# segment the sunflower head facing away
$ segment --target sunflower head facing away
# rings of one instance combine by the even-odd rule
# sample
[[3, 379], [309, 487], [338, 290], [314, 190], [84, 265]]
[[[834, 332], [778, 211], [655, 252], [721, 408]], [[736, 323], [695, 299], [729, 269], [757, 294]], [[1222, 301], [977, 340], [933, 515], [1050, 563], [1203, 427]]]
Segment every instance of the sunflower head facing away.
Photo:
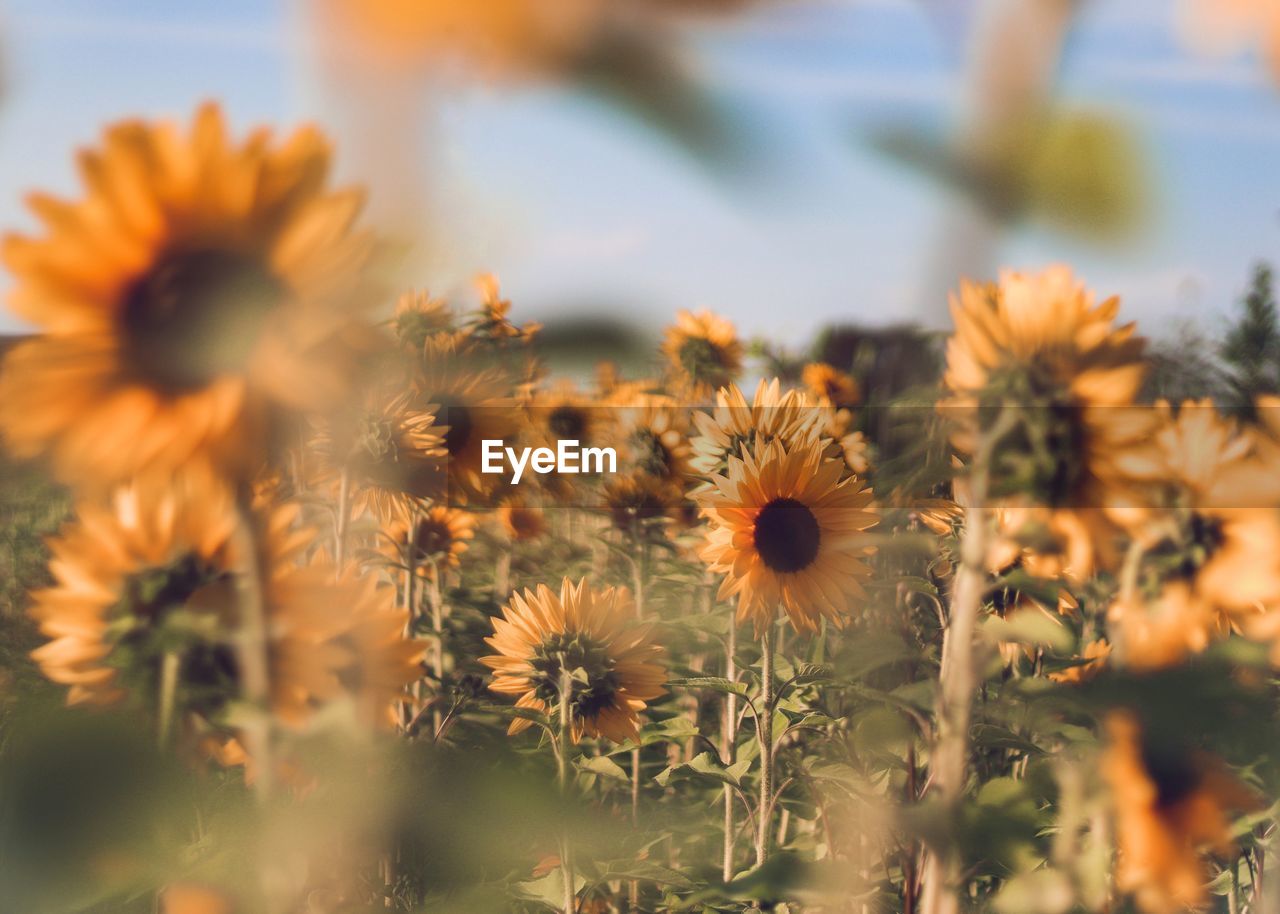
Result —
[[871, 509], [872, 493], [857, 479], [846, 475], [843, 461], [828, 459], [820, 442], [788, 449], [776, 441], [747, 452], [742, 459], [730, 458], [727, 473], [713, 478], [714, 487], [696, 496], [711, 525], [701, 555], [712, 571], [724, 575], [719, 598], [737, 595], [739, 620], [752, 620], [758, 632], [770, 624], [781, 607], [797, 630], [813, 632], [824, 617], [839, 626], [852, 611], [851, 602], [864, 596], [863, 582], [872, 574], [866, 559], [871, 550], [863, 533], [879, 519]]
[[706, 400], [718, 389], [732, 383], [742, 368], [743, 348], [733, 325], [725, 319], [705, 310], [695, 313], [681, 309], [677, 314], [675, 324], [666, 329], [661, 351], [666, 355], [668, 372], [676, 389], [695, 401]]
[[265, 130], [233, 143], [219, 108], [206, 104], [188, 132], [168, 122], [127, 121], [108, 128], [101, 148], [83, 151], [78, 161], [88, 194], [75, 203], [35, 194], [29, 202], [47, 229], [41, 237], [8, 236], [2, 258], [16, 279], [10, 307], [44, 332], [10, 354], [0, 385], [0, 424], [12, 449], [22, 456], [49, 455], [62, 477], [113, 483], [151, 466], [170, 469], [199, 456], [244, 467], [261, 435], [252, 422], [266, 405], [321, 406], [341, 392], [342, 335], [353, 303], [367, 299], [359, 284], [372, 239], [352, 229], [362, 195], [327, 188], [331, 149], [310, 127], [277, 144]]
[[[619, 743], [638, 734], [638, 714], [653, 700], [664, 694], [665, 671], [659, 660], [664, 650], [652, 641], [652, 627], [634, 622], [634, 605], [626, 589], [595, 589], [582, 580], [576, 584], [565, 578], [557, 595], [544, 585], [512, 595], [500, 618], [493, 618], [494, 635], [485, 640], [497, 653], [480, 660], [495, 671], [491, 688], [497, 693], [518, 696], [516, 706], [554, 714], [559, 704], [562, 674], [571, 673], [570, 703], [573, 738], [602, 737]], [[512, 735], [530, 727], [531, 721], [518, 717], [508, 730]]]
[[421, 353], [429, 341], [439, 334], [446, 334], [453, 328], [454, 316], [448, 305], [442, 300], [433, 298], [424, 292], [410, 292], [401, 295], [397, 301], [391, 324], [392, 330], [399, 345], [408, 352]]
[[1153, 421], [1149, 410], [1132, 405], [1144, 377], [1143, 340], [1134, 335], [1132, 325], [1114, 327], [1118, 298], [1095, 305], [1093, 295], [1063, 266], [1035, 275], [1003, 273], [997, 285], [964, 284], [950, 305], [957, 330], [948, 342], [945, 383], [951, 394], [940, 406], [954, 425], [953, 442], [960, 454], [973, 456], [985, 436], [999, 437], [991, 459], [991, 495], [1079, 513], [1102, 549], [1114, 534], [1107, 532], [1104, 512], [1127, 488], [1126, 463], [1148, 446]]
[[1121, 892], [1131, 893], [1144, 914], [1173, 914], [1201, 908], [1208, 896], [1209, 869], [1204, 854], [1226, 852], [1232, 845], [1232, 813], [1259, 808], [1258, 797], [1233, 777], [1219, 759], [1183, 746], [1156, 746], [1132, 713], [1116, 711], [1106, 720], [1109, 745], [1102, 762], [1102, 773], [1111, 790], [1115, 819], [1117, 854], [1116, 883]]

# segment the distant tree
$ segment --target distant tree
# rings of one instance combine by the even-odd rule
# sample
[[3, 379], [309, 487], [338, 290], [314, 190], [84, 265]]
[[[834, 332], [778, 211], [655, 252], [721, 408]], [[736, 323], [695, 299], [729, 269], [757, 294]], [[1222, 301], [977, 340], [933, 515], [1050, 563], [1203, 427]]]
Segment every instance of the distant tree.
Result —
[[1207, 337], [1201, 328], [1189, 321], [1178, 324], [1170, 334], [1154, 340], [1148, 350], [1148, 371], [1141, 399], [1147, 402], [1162, 399], [1176, 405], [1190, 399], [1210, 398], [1222, 405], [1232, 403], [1236, 398], [1234, 388], [1223, 367], [1215, 357], [1221, 346]]
[[1245, 418], [1252, 416], [1254, 399], [1259, 395], [1280, 393], [1280, 323], [1273, 288], [1273, 274], [1270, 265], [1262, 263], [1255, 266], [1250, 288], [1242, 302], [1242, 312], [1236, 321], [1228, 327], [1219, 349], [1219, 354], [1226, 372], [1229, 390], [1227, 409]]

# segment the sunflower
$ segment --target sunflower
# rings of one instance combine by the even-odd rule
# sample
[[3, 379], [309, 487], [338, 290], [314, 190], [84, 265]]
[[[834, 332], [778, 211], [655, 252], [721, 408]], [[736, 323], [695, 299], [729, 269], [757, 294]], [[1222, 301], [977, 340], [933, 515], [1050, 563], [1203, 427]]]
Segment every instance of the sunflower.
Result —
[[548, 525], [543, 509], [514, 500], [504, 504], [498, 509], [497, 518], [502, 530], [510, 541], [514, 543], [531, 542], [540, 538], [547, 532]]
[[670, 522], [678, 521], [684, 500], [682, 491], [672, 481], [642, 473], [610, 477], [603, 487], [602, 500], [614, 528], [628, 535], [643, 538], [649, 536], [656, 527], [664, 532]]
[[[599, 404], [569, 380], [561, 380], [553, 386], [536, 391], [525, 407], [524, 414], [531, 445], [556, 450], [560, 441], [577, 441], [581, 448], [609, 446], [614, 441], [617, 433], [615, 410]], [[592, 477], [580, 475], [571, 477], [552, 472], [540, 477], [541, 484], [557, 499], [566, 499], [576, 488], [575, 481], [587, 481]]]
[[48, 229], [43, 237], [8, 236], [2, 258], [16, 280], [9, 306], [44, 332], [11, 352], [0, 380], [0, 425], [12, 450], [21, 457], [51, 456], [56, 473], [70, 481], [122, 482], [144, 468], [172, 469], [199, 457], [242, 471], [257, 467], [267, 406], [317, 407], [339, 396], [350, 305], [368, 297], [358, 284], [372, 245], [368, 235], [351, 231], [362, 200], [358, 192], [327, 189], [330, 149], [315, 129], [303, 129], [279, 145], [263, 130], [238, 145], [229, 140], [221, 110], [210, 103], [199, 110], [189, 133], [170, 123], [121, 122], [107, 129], [101, 149], [83, 151], [78, 161], [89, 195], [75, 204], [37, 193], [29, 204]]
[[1147, 459], [1129, 461], [1128, 471], [1145, 483], [1140, 504], [1116, 513], [1143, 553], [1142, 582], [1150, 594], [1172, 581], [1186, 582], [1190, 598], [1203, 602], [1207, 611], [1238, 619], [1280, 602], [1280, 495], [1273, 467], [1259, 456], [1254, 436], [1221, 416], [1209, 400], [1185, 402], [1175, 415], [1168, 402], [1156, 404], [1160, 424], [1153, 438], [1155, 447]]
[[433, 412], [443, 429], [450, 499], [463, 503], [489, 495], [497, 485], [500, 477], [483, 473], [483, 440], [513, 441], [519, 426], [512, 378], [499, 364], [464, 351], [452, 340], [430, 340], [424, 351], [419, 373], [415, 381], [415, 406], [423, 412]]
[[653, 395], [641, 395], [627, 402], [619, 401], [616, 418], [622, 463], [636, 473], [648, 475], [667, 482], [682, 484], [691, 471], [690, 460], [692, 453], [689, 437], [688, 413], [676, 405], [670, 398]]
[[1210, 875], [1203, 855], [1206, 851], [1225, 852], [1233, 846], [1230, 812], [1257, 809], [1259, 799], [1238, 781], [1216, 757], [1179, 747], [1154, 745], [1131, 713], [1117, 710], [1105, 722], [1110, 744], [1102, 760], [1102, 774], [1110, 787], [1114, 805], [1117, 850], [1116, 885], [1123, 892], [1132, 893], [1140, 909], [1149, 914], [1171, 914], [1200, 908], [1207, 899], [1207, 885]]
[[877, 516], [869, 509], [873, 494], [856, 478], [845, 476], [842, 462], [826, 459], [823, 446], [817, 442], [789, 449], [775, 441], [748, 451], [742, 459], [731, 456], [727, 473], [713, 478], [714, 487], [696, 496], [711, 525], [700, 554], [712, 571], [725, 575], [719, 594], [720, 600], [737, 594], [739, 620], [752, 619], [758, 632], [771, 623], [779, 606], [785, 610], [796, 630], [814, 631], [823, 617], [840, 626], [850, 611], [850, 601], [864, 597], [863, 581], [872, 573], [865, 559], [871, 551], [862, 532], [877, 523]]
[[1141, 594], [1122, 595], [1113, 601], [1107, 612], [1107, 627], [1119, 659], [1124, 665], [1141, 670], [1159, 669], [1175, 665], [1204, 650], [1210, 642], [1231, 633], [1228, 621], [1197, 596], [1189, 582], [1175, 580], [1167, 584], [1154, 596], [1146, 598]]
[[696, 401], [702, 401], [710, 397], [715, 391], [732, 383], [742, 368], [743, 348], [733, 325], [725, 319], [705, 310], [694, 313], [682, 309], [677, 314], [675, 324], [667, 328], [661, 349], [667, 359], [669, 371], [675, 390]]
[[861, 392], [857, 381], [850, 375], [825, 362], [816, 362], [805, 365], [801, 374], [802, 382], [816, 400], [828, 402], [839, 409], [857, 405], [861, 398]]
[[[49, 679], [69, 687], [69, 704], [149, 704], [162, 691], [163, 668], [172, 663], [177, 686], [173, 708], [180, 717], [216, 722], [241, 692], [234, 641], [238, 628], [237, 577], [245, 563], [236, 533], [239, 515], [229, 491], [203, 472], [190, 471], [167, 480], [143, 479], [117, 491], [111, 505], [88, 501], [79, 506], [78, 516], [50, 544], [53, 585], [33, 593], [31, 615], [49, 641], [31, 654]], [[297, 558], [315, 539], [310, 531], [298, 526], [295, 507], [262, 505], [254, 513], [255, 538], [270, 636], [270, 693], [272, 710], [287, 725], [301, 725], [318, 706], [346, 695], [365, 701], [370, 693], [349, 674], [354, 658], [343, 642], [357, 626], [383, 620], [404, 626], [404, 617], [390, 608], [390, 593], [350, 574], [336, 579], [331, 563], [298, 564]], [[397, 646], [388, 656], [356, 658], [386, 668], [377, 675], [417, 675], [394, 661], [402, 649]], [[421, 655], [421, 646], [408, 642], [403, 651]]]
[[351, 484], [351, 503], [356, 517], [368, 510], [383, 524], [408, 518], [425, 499], [443, 494], [445, 487], [445, 440], [447, 430], [437, 425], [435, 413], [415, 407], [415, 398], [409, 393], [394, 395], [375, 388], [362, 397], [362, 404], [320, 424], [312, 440], [312, 450], [328, 468], [330, 482], [345, 471]]
[[821, 439], [828, 419], [827, 411], [813, 403], [806, 394], [793, 390], [783, 391], [777, 378], [767, 382], [760, 380], [750, 404], [736, 384], [717, 391], [715, 408], [711, 413], [697, 412], [693, 418], [698, 434], [691, 441], [693, 454], [689, 462], [693, 473], [706, 477], [725, 473], [731, 457], [742, 458], [750, 446], [778, 441], [791, 448]]
[[476, 341], [487, 341], [499, 344], [510, 343], [531, 344], [541, 328], [539, 323], [531, 322], [519, 327], [510, 321], [509, 315], [511, 302], [501, 296], [497, 278], [491, 274], [481, 274], [475, 281], [481, 296], [481, 307], [477, 316], [469, 322], [467, 329], [468, 337]]
[[395, 521], [386, 531], [386, 538], [394, 550], [394, 557], [402, 562], [407, 550], [411, 547], [414, 567], [419, 575], [432, 576], [436, 568], [458, 568], [461, 554], [468, 550], [470, 541], [475, 536], [476, 517], [467, 511], [440, 505], [418, 511], [411, 519]]
[[[562, 672], [583, 671], [573, 677], [570, 701], [573, 738], [602, 737], [619, 743], [638, 735], [638, 715], [648, 703], [664, 694], [665, 670], [658, 661], [664, 650], [652, 641], [652, 626], [632, 623], [634, 608], [630, 593], [624, 589], [593, 589], [584, 579], [575, 584], [565, 577], [558, 595], [544, 585], [512, 595], [500, 618], [493, 618], [494, 635], [485, 640], [498, 654], [481, 658], [481, 662], [495, 671], [491, 689], [501, 694], [519, 696], [515, 706], [553, 714], [559, 702]], [[508, 733], [516, 734], [530, 727], [531, 721], [518, 717], [511, 725]]]
[[448, 334], [452, 329], [455, 317], [449, 306], [442, 300], [433, 298], [424, 292], [409, 292], [401, 295], [397, 301], [391, 323], [395, 338], [402, 348], [413, 353], [422, 353], [429, 340], [440, 334]]
[[[1152, 424], [1148, 410], [1131, 407], [1144, 377], [1143, 341], [1133, 334], [1133, 326], [1113, 327], [1119, 302], [1114, 297], [1099, 305], [1066, 267], [1055, 267], [1037, 275], [1002, 273], [998, 286], [964, 283], [950, 304], [957, 330], [948, 342], [945, 383], [951, 394], [940, 406], [954, 422], [953, 444], [962, 455], [973, 456], [983, 435], [995, 432], [999, 422], [1002, 435], [990, 466], [992, 494], [1008, 503], [1041, 505], [1056, 514], [1075, 514], [1066, 525], [1072, 537], [1083, 536], [1089, 554], [1112, 560], [1116, 531], [1103, 512], [1126, 492], [1125, 464], [1147, 446]], [[1080, 555], [1081, 542], [1063, 541], [1056, 548]], [[1085, 576], [1092, 570], [1084, 565], [1075, 570]]]

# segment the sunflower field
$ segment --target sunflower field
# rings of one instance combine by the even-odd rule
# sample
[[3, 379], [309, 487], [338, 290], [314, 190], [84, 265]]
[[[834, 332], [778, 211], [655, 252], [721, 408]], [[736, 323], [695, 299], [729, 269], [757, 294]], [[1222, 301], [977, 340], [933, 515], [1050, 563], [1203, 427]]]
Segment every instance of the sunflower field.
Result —
[[[205, 100], [183, 115], [112, 118], [90, 144], [60, 153], [75, 168], [75, 193], [28, 192], [26, 221], [3, 238], [5, 303], [20, 334], [5, 342], [0, 381], [0, 914], [622, 914], [1280, 913], [1280, 319], [1265, 263], [1223, 327], [1174, 337], [1131, 320], [1121, 299], [1064, 260], [1024, 267], [977, 260], [946, 277], [937, 325], [864, 326], [871, 304], [789, 348], [720, 308], [671, 308], [659, 338], [619, 342], [608, 323], [534, 322], [491, 273], [444, 283], [413, 248], [450, 245], [370, 206], [367, 189], [340, 169], [343, 132], [319, 125], [238, 128], [222, 102]], [[305, 0], [299, 6], [331, 79], [390, 106], [461, 82], [582, 91], [715, 174], [746, 141], [677, 47], [688, 30], [725, 28], [770, 0]], [[1142, 219], [1124, 126], [1058, 109], [1046, 72], [1068, 43], [1077, 3], [992, 3], [997, 52], [974, 52], [979, 101], [966, 127], [942, 144], [906, 131], [879, 136], [881, 152], [940, 181], [979, 214], [961, 234], [983, 248], [1024, 218], [1111, 243]], [[1189, 4], [1191, 31], [1254, 45], [1264, 75], [1280, 61], [1280, 14], [1271, 0]], [[384, 142], [370, 115], [354, 145]]]

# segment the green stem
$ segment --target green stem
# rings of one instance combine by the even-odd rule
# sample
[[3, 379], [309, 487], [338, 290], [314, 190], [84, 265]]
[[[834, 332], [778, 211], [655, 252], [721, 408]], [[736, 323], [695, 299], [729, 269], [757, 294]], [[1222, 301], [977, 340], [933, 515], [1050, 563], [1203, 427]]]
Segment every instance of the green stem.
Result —
[[761, 691], [759, 707], [758, 736], [760, 748], [761, 770], [756, 846], [756, 858], [757, 866], [764, 864], [769, 857], [774, 783], [773, 756], [774, 666], [774, 626], [772, 618], [763, 632], [761, 640]]
[[[724, 832], [723, 843], [722, 876], [726, 883], [733, 879], [735, 840], [734, 805], [735, 798], [733, 788], [727, 784], [723, 787], [723, 826]], [[730, 691], [725, 697], [723, 728], [722, 758], [726, 765], [732, 765], [736, 760], [736, 730], [738, 710], [738, 696]], [[736, 683], [738, 673], [736, 665], [737, 635], [737, 619], [731, 616], [726, 647], [725, 679]]]
[[176, 693], [181, 657], [177, 652], [171, 650], [165, 652], [162, 659], [159, 684], [158, 733], [158, 745], [162, 750], [168, 746], [173, 726]]
[[340, 575], [345, 562], [350, 509], [350, 470], [344, 466], [340, 476], [338, 499], [336, 508], [335, 533], [335, 548], [334, 553], [336, 570]]
[[[645, 614], [645, 589], [648, 560], [648, 541], [641, 538], [639, 555], [633, 563], [633, 576], [635, 611], [637, 621], [643, 621]], [[633, 828], [638, 828], [641, 775], [641, 752], [638, 745], [630, 752], [631, 776], [631, 815]], [[628, 887], [628, 899], [631, 912], [639, 914], [639, 880], [631, 880]], [[637, 536], [644, 536], [640, 531]]]
[[241, 623], [234, 642], [241, 688], [241, 697], [250, 710], [247, 720], [241, 728], [249, 757], [255, 771], [255, 788], [260, 798], [264, 799], [270, 794], [274, 774], [271, 756], [270, 711], [269, 650], [268, 629], [263, 591], [262, 571], [252, 512], [245, 498], [241, 500], [235, 533], [236, 551], [241, 563], [236, 580]]
[[[559, 697], [559, 730], [556, 751], [558, 783], [562, 801], [567, 808], [569, 796], [569, 754], [572, 741], [572, 729], [571, 714], [572, 674], [566, 667], [565, 658], [561, 656], [561, 667]], [[576, 907], [575, 877], [570, 840], [567, 825], [561, 837], [561, 866], [563, 886], [563, 914], [574, 914]]]

